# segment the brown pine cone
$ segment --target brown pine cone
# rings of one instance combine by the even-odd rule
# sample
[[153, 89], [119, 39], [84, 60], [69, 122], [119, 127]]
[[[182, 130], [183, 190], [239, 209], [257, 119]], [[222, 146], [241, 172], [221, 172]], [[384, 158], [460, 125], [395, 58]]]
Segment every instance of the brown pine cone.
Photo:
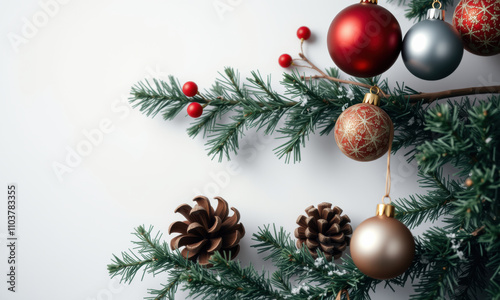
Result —
[[296, 222], [299, 226], [295, 231], [295, 237], [298, 239], [296, 243], [299, 249], [304, 243], [314, 258], [318, 258], [317, 250], [323, 251], [326, 258], [330, 261], [332, 258], [337, 259], [341, 257], [343, 252], [350, 243], [350, 236], [352, 233], [352, 228], [350, 224], [350, 218], [346, 215], [341, 215], [343, 210], [336, 206], [332, 209], [332, 204], [323, 202], [316, 208], [312, 205], [305, 209], [308, 217], [303, 215], [299, 216]]
[[218, 201], [217, 209], [214, 211], [207, 197], [199, 196], [192, 199], [198, 203], [193, 207], [187, 204], [183, 204], [177, 207], [174, 211], [183, 215], [187, 221], [178, 221], [171, 224], [169, 228], [169, 234], [176, 232], [181, 234], [172, 239], [170, 244], [172, 250], [184, 247], [181, 253], [183, 257], [195, 261], [202, 265], [208, 265], [210, 257], [216, 251], [233, 259], [237, 256], [240, 248], [239, 243], [240, 239], [246, 234], [243, 225], [239, 223], [240, 215], [237, 209], [231, 207], [234, 213], [231, 217], [228, 217], [228, 204], [222, 197], [215, 197]]

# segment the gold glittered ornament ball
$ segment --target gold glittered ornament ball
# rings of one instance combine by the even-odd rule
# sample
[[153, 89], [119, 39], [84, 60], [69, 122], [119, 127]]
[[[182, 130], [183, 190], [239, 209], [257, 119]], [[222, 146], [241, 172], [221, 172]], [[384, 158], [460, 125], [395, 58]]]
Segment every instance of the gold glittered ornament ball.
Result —
[[348, 157], [357, 161], [364, 161], [364, 162], [376, 160], [386, 154], [393, 138], [393, 124], [388, 114], [379, 107], [381, 98], [377, 95], [380, 91], [379, 87], [373, 86], [365, 96], [363, 103], [357, 104], [350, 107], [343, 111], [336, 122], [334, 130], [335, 140], [340, 150]]
[[414, 239], [409, 229], [402, 223], [394, 218], [394, 206], [387, 204], [379, 204], [377, 208], [377, 212], [376, 216], [368, 219], [363, 222], [357, 227], [352, 236], [350, 247], [352, 259], [358, 269], [366, 275], [375, 279], [384, 280], [396, 277], [404, 273], [410, 266], [413, 260], [415, 252], [415, 244]]

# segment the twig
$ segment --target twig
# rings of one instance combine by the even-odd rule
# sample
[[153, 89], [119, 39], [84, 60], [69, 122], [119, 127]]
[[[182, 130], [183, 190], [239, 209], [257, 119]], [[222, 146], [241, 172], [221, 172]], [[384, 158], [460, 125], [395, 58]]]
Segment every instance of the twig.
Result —
[[411, 103], [416, 103], [422, 100], [426, 103], [430, 103], [437, 100], [444, 98], [450, 98], [454, 97], [470, 95], [479, 94], [491, 94], [500, 93], [500, 85], [495, 86], [491, 86], [473, 87], [458, 89], [429, 93], [422, 93], [411, 95], [409, 97]]
[[473, 236], [477, 236], [483, 229], [484, 231], [485, 226], [484, 225], [480, 227], [470, 234]]
[[[371, 87], [370, 85], [358, 82], [348, 80], [344, 80], [339, 78], [329, 76], [320, 69], [310, 62], [307, 58], [303, 53], [299, 53], [299, 55], [302, 59], [302, 60], [310, 65], [312, 69], [316, 70], [320, 75], [301, 77], [305, 79], [309, 78], [312, 79], [317, 79], [321, 78], [340, 83], [352, 85], [355, 85], [363, 87], [370, 89]], [[386, 98], [390, 97], [384, 91], [380, 90], [380, 93], [382, 97]]]
[[[447, 98], [477, 94], [489, 94], [500, 93], [500, 84], [495, 86], [487, 86], [473, 87], [428, 93], [422, 93], [422, 92], [408, 96], [410, 103], [415, 104], [421, 101], [425, 103], [431, 103], [436, 100]], [[302, 44], [301, 42], [301, 52], [299, 55], [303, 61], [307, 63], [310, 67], [319, 73], [321, 75], [306, 76], [302, 76], [303, 79], [325, 79], [340, 83], [360, 86], [368, 89], [372, 86], [362, 83], [333, 77], [328, 75], [316, 66], [304, 55]], [[380, 96], [384, 98], [388, 98], [391, 96], [380, 89]]]
[[[301, 43], [300, 45], [301, 51], [299, 55], [303, 61], [310, 65], [310, 69], [311, 68], [317, 71], [322, 76], [307, 76], [310, 78], [322, 78], [330, 80], [335, 82], [352, 85], [355, 85], [363, 87], [370, 89], [371, 87], [370, 85], [348, 80], [344, 80], [339, 78], [333, 77], [330, 76], [325, 73], [315, 65], [305, 56], [303, 48], [304, 40], [305, 39], [301, 39]], [[384, 90], [379, 89], [382, 97], [387, 98], [390, 96], [383, 91]]]

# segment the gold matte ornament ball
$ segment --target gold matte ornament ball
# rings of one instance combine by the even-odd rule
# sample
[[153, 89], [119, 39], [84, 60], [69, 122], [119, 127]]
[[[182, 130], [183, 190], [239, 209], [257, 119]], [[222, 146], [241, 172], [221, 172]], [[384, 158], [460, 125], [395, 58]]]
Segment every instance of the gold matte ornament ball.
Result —
[[357, 227], [352, 236], [350, 247], [353, 261], [360, 271], [370, 277], [381, 280], [391, 279], [400, 275], [406, 271], [410, 266], [413, 260], [415, 251], [415, 244], [414, 239], [409, 229], [399, 221], [391, 217], [384, 215], [378, 215], [364, 221]]

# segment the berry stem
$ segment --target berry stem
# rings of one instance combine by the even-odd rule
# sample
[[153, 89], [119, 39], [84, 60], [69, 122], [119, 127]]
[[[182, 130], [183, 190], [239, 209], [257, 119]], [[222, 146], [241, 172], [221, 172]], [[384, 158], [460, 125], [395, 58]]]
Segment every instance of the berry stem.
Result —
[[[330, 80], [336, 82], [340, 83], [360, 86], [369, 89], [372, 87], [369, 85], [353, 81], [348, 80], [344, 80], [339, 78], [329, 76], [320, 69], [315, 65], [305, 56], [303, 47], [304, 41], [304, 39], [301, 39], [300, 48], [301, 52], [299, 53], [299, 57], [300, 55], [302, 61], [306, 62], [309, 66], [304, 66], [296, 65], [299, 67], [305, 67], [310, 68], [316, 71], [320, 74], [322, 75], [318, 76], [304, 76], [301, 78], [306, 79], [317, 79], [321, 78]], [[382, 97], [387, 98], [390, 96], [384, 92], [384, 91], [380, 89], [380, 93]]]
[[212, 100], [209, 100], [204, 97], [200, 92], [197, 92], [197, 96], [201, 97], [202, 99], [206, 101], [203, 107], [204, 107], [209, 104]]
[[[313, 69], [322, 75], [310, 76], [304, 76], [301, 78], [308, 79], [319, 79], [321, 78], [330, 80], [335, 82], [352, 85], [355, 85], [363, 87], [369, 89], [372, 87], [369, 85], [358, 82], [347, 80], [329, 76], [311, 62], [307, 58], [303, 53], [299, 53], [299, 55], [303, 61], [307, 63], [310, 67], [309, 68]], [[380, 90], [381, 97], [387, 98], [390, 96], [383, 91], [383, 90]]]

